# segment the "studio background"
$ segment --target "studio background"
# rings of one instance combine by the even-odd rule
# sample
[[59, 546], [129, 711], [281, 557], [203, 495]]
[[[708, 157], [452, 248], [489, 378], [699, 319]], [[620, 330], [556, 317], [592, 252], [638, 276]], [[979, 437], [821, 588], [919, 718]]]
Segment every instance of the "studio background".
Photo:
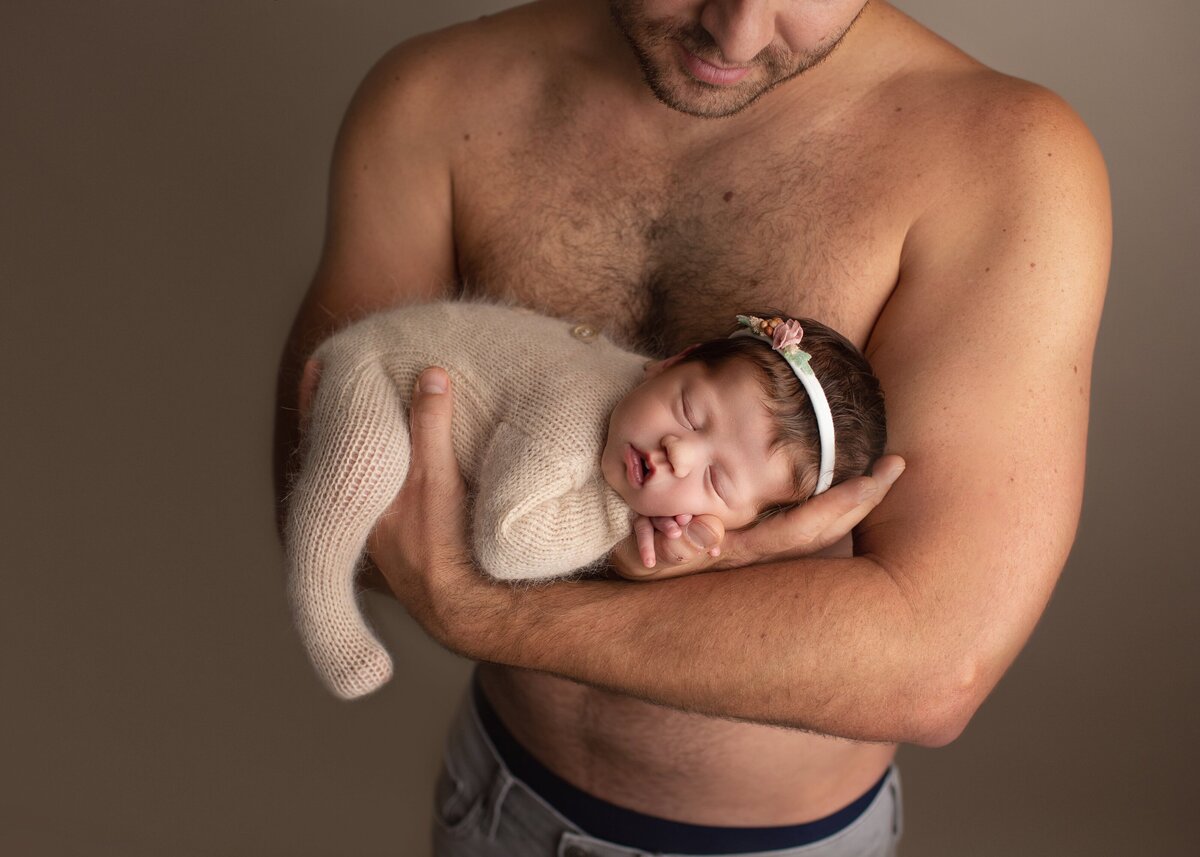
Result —
[[[351, 705], [337, 702], [318, 686], [289, 623], [272, 515], [270, 432], [277, 355], [320, 250], [328, 163], [339, 119], [357, 83], [385, 49], [411, 35], [511, 5], [499, 0], [443, 0], [439, 3], [232, 0], [43, 2], [0, 6], [0, 295], [3, 323], [3, 597], [0, 601], [0, 853], [18, 855], [425, 855], [429, 802], [447, 718], [466, 680], [467, 664], [430, 644], [392, 601], [372, 600], [373, 614], [397, 660], [397, 678], [379, 695]], [[1195, 502], [1198, 337], [1200, 70], [1195, 51], [1200, 6], [1178, 0], [1140, 2], [901, 0], [899, 6], [989, 65], [1059, 91], [1097, 135], [1111, 171], [1115, 214], [1114, 264], [1096, 362], [1085, 508], [1076, 548], [1034, 639], [959, 741], [941, 751], [902, 750], [907, 809], [904, 856], [1200, 854], [1194, 820], [1200, 701], [1200, 564], [1190, 543]]]

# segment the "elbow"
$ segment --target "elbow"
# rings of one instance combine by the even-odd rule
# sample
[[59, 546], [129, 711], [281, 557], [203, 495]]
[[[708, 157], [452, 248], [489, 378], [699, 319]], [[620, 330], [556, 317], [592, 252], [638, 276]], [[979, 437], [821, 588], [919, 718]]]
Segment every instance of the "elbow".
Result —
[[948, 745], [961, 736], [987, 694], [987, 683], [983, 681], [977, 668], [971, 665], [958, 669], [948, 669], [923, 683], [923, 689], [914, 695], [908, 707], [909, 715], [907, 726], [904, 730], [903, 742], [929, 748], [940, 748]]
[[961, 736], [973, 712], [963, 714], [959, 709], [922, 712], [905, 743], [927, 748], [939, 748], [947, 746]]

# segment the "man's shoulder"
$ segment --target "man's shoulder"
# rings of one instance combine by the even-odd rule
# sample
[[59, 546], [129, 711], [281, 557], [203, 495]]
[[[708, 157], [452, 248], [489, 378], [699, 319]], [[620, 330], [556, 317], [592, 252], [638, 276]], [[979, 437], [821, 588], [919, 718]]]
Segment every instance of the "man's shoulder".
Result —
[[[1038, 234], [1098, 257], [1103, 255], [1109, 208], [1107, 174], [1098, 143], [1075, 110], [1050, 88], [990, 68], [911, 20], [896, 15], [883, 46], [895, 68], [867, 100], [862, 114], [884, 163], [898, 179], [909, 206], [903, 254], [908, 270], [952, 257], [995, 236]], [[985, 252], [1000, 254], [1003, 248], [989, 247]]]
[[970, 67], [935, 70], [918, 77], [927, 97], [934, 101], [933, 119], [947, 131], [953, 131], [955, 142], [981, 153], [1007, 151], [1031, 134], [1091, 137], [1081, 119], [1063, 98], [1044, 86], [1005, 74], [981, 65]]
[[1070, 185], [1085, 193], [1106, 194], [1107, 176], [1099, 145], [1081, 117], [1061, 96], [1046, 87], [981, 66], [933, 73], [924, 82], [933, 106], [929, 129], [924, 136], [931, 176], [941, 177], [941, 189], [962, 199], [988, 205], [1004, 200], [1022, 204], [1033, 198], [1050, 196]]
[[896, 129], [930, 157], [951, 170], [979, 171], [988, 166], [1000, 172], [1019, 167], [1034, 155], [1047, 158], [1047, 152], [1058, 149], [1064, 160], [1094, 155], [1095, 141], [1077, 113], [1060, 96], [1044, 86], [992, 69], [912, 20], [893, 11], [887, 38], [889, 47], [899, 58], [895, 71], [880, 88], [879, 107], [892, 106]]
[[376, 110], [429, 122], [451, 122], [493, 113], [510, 115], [535, 100], [548, 81], [559, 72], [569, 49], [573, 17], [560, 3], [542, 2], [527, 4], [410, 38], [392, 48], [378, 61], [364, 82], [363, 91], [374, 98]]

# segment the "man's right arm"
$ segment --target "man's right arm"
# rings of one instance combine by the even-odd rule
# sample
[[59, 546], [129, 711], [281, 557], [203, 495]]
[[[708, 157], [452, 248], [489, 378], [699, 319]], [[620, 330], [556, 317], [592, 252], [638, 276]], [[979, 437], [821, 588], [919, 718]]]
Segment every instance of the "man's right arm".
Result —
[[274, 453], [276, 495], [281, 519], [298, 439], [298, 392], [305, 358], [334, 331], [371, 312], [400, 303], [435, 299], [451, 293], [455, 280], [451, 183], [444, 103], [438, 103], [437, 66], [444, 60], [434, 38], [425, 37], [400, 45], [379, 62], [360, 86], [343, 121], [332, 164], [325, 238], [320, 263], [290, 331], [281, 360], [277, 386]]

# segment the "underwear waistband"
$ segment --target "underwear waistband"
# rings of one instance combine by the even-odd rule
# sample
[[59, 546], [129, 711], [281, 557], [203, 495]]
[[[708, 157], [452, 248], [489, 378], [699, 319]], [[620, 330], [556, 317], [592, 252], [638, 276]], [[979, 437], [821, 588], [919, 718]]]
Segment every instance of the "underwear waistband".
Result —
[[670, 852], [700, 855], [788, 849], [817, 842], [844, 830], [862, 815], [880, 792], [890, 772], [890, 767], [871, 788], [847, 806], [823, 818], [796, 825], [765, 827], [729, 827], [688, 824], [648, 815], [604, 801], [574, 786], [544, 766], [510, 734], [482, 691], [475, 676], [472, 680], [472, 696], [483, 728], [510, 773], [588, 835], [630, 848], [652, 852]]

